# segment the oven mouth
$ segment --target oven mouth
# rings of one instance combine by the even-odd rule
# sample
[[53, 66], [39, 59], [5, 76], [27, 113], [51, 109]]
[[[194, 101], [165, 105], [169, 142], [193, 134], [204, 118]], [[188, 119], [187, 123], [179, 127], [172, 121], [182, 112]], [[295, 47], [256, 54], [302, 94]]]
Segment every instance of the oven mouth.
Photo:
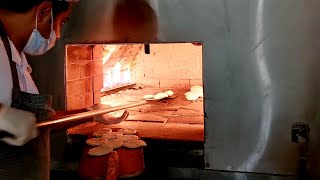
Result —
[[[168, 98], [142, 106], [128, 109], [130, 114], [127, 120], [121, 123], [110, 126], [114, 128], [129, 127], [136, 128], [141, 134], [141, 138], [195, 141], [204, 142], [204, 108], [202, 68], [202, 43], [166, 43], [144, 44], [134, 43], [136, 44], [70, 44], [66, 45], [65, 77], [66, 79], [66, 106], [68, 110], [86, 108], [98, 103], [113, 106], [123, 105], [144, 100], [144, 95], [154, 95], [158, 93], [163, 93], [169, 90], [174, 92], [174, 98]], [[68, 129], [68, 134], [86, 134], [105, 125], [91, 122]], [[201, 87], [200, 93], [193, 90], [196, 87]]]

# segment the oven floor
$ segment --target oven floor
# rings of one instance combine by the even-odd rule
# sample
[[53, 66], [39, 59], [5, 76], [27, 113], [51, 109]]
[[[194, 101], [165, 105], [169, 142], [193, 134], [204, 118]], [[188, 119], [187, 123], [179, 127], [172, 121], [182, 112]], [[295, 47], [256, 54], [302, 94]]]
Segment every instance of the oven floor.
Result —
[[115, 128], [122, 128], [129, 127], [137, 129], [137, 135], [142, 138], [153, 139], [171, 140], [188, 141], [204, 142], [204, 125], [190, 124], [166, 123], [140, 122], [126, 121], [119, 124], [112, 125], [108, 126], [98, 123], [94, 122], [90, 122], [78, 125], [67, 130], [67, 135], [87, 135], [91, 134], [94, 130], [100, 129], [104, 127]]
[[[189, 101], [186, 99], [184, 94], [190, 90], [188, 89], [171, 89], [175, 94], [172, 99], [168, 99], [160, 101], [159, 102], [146, 105], [129, 109], [130, 115], [127, 120], [130, 121], [150, 122], [165, 123], [171, 123], [194, 124], [204, 124], [203, 98], [201, 98], [196, 101]], [[116, 106], [130, 103], [143, 100], [143, 96], [149, 94], [154, 94], [168, 90], [169, 89], [138, 88], [133, 89], [129, 89], [105, 96], [101, 98], [101, 102], [108, 105], [112, 106]]]

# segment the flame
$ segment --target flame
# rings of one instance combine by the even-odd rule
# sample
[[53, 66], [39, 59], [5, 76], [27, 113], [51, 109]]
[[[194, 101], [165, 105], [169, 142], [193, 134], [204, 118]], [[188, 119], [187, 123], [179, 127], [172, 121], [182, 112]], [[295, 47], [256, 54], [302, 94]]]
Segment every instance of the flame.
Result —
[[103, 64], [105, 64], [109, 58], [110, 58], [113, 53], [117, 48], [117, 46], [111, 46], [113, 45], [107, 47], [106, 45], [104, 48], [108, 49], [108, 53], [104, 56], [102, 60], [103, 60]]
[[114, 83], [115, 84], [119, 82], [121, 82], [121, 65], [119, 62], [113, 67], [112, 74], [112, 80]]
[[130, 69], [124, 70], [126, 71], [121, 71], [121, 63], [119, 62], [110, 70], [106, 70], [106, 74], [104, 77], [104, 88], [115, 88], [115, 87], [127, 84], [131, 81], [131, 74]]
[[[127, 84], [131, 81], [131, 77], [130, 64], [129, 67], [125, 66], [126, 65], [125, 63], [123, 67], [120, 62], [118, 62], [111, 68], [104, 68], [104, 88], [113, 88]], [[103, 64], [106, 64], [111, 57], [113, 53], [119, 49], [118, 46], [119, 45], [105, 45], [104, 47], [104, 51]]]
[[129, 83], [131, 79], [131, 73], [129, 69], [127, 69], [127, 70], [123, 72], [123, 80], [125, 83]]

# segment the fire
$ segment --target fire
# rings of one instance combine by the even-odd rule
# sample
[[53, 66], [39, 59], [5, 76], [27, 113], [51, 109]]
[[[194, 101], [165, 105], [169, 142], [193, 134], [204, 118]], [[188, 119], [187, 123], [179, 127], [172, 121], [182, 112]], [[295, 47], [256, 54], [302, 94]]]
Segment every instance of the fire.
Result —
[[107, 46], [108, 45], [104, 46], [104, 51], [105, 55], [104, 53], [105, 56], [103, 58], [103, 64], [105, 64], [109, 58], [110, 58], [112, 54], [117, 48], [118, 47], [113, 45]]
[[112, 77], [111, 81], [113, 81], [113, 84], [116, 84], [121, 82], [121, 65], [119, 62], [113, 67], [112, 74], [111, 73]]
[[131, 73], [129, 69], [128, 68], [125, 72], [124, 70], [123, 76], [123, 80], [125, 83], [129, 83], [131, 79]]
[[[130, 68], [129, 66], [125, 71], [121, 63], [119, 62], [118, 62], [111, 68], [104, 68], [104, 88], [108, 89], [113, 88], [114, 88], [130, 83], [131, 79], [131, 75]], [[105, 64], [111, 56], [114, 51], [116, 50], [116, 46], [110, 46], [112, 47], [108, 47], [107, 50], [108, 51], [103, 59], [103, 64]]]

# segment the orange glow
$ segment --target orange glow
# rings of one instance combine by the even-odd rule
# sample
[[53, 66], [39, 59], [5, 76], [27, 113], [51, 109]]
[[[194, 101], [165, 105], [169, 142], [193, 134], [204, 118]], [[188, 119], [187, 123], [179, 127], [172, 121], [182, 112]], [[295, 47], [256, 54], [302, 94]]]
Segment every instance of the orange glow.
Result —
[[117, 49], [117, 46], [113, 45], [108, 45], [110, 46], [105, 45], [107, 46], [104, 46], [104, 51], [103, 64], [105, 64], [111, 56], [113, 52]]
[[131, 78], [131, 73], [129, 69], [127, 69], [127, 70], [123, 72], [123, 81], [126, 83], [130, 82]]
[[130, 82], [131, 78], [131, 74], [130, 69], [125, 70], [121, 70], [122, 67], [120, 62], [118, 62], [113, 68], [106, 71], [105, 74], [106, 74], [104, 77], [104, 88], [114, 88], [118, 86], [124, 85]]

